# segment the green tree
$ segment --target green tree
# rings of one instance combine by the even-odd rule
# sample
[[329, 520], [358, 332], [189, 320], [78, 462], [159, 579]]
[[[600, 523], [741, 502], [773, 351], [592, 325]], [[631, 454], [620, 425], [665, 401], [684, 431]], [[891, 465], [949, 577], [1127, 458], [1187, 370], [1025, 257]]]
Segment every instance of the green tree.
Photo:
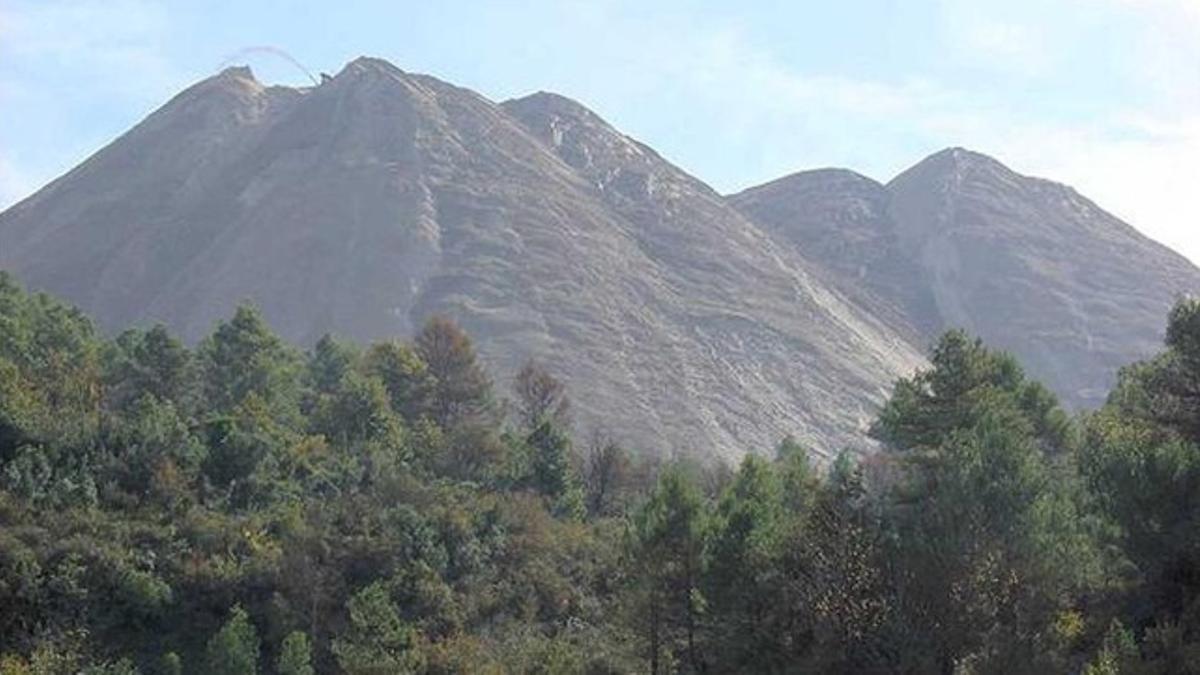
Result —
[[352, 597], [347, 606], [350, 622], [348, 631], [341, 637], [334, 640], [332, 648], [341, 669], [350, 675], [395, 675], [419, 671], [423, 661], [416, 649], [416, 636], [412, 628], [403, 621], [392, 600], [385, 584], [377, 581], [363, 588]]
[[548, 499], [557, 513], [577, 518], [583, 515], [582, 493], [577, 476], [571, 462], [571, 444], [566, 435], [553, 425], [550, 421], [546, 420], [541, 423], [526, 440], [532, 451], [531, 483], [533, 488]]
[[931, 360], [933, 367], [897, 382], [872, 431], [876, 437], [895, 448], [906, 449], [936, 448], [958, 430], [969, 427], [985, 413], [990, 399], [1001, 398], [1010, 403], [1029, 422], [1038, 441], [1049, 451], [1068, 448], [1074, 434], [1069, 418], [1058, 406], [1055, 398], [1039, 383], [1026, 380], [1020, 365], [1010, 354], [989, 351], [980, 340], [969, 337], [965, 332], [954, 330], [944, 334], [933, 349]]
[[267, 405], [273, 416], [293, 423], [297, 419], [300, 394], [299, 377], [301, 360], [296, 352], [273, 333], [258, 310], [246, 305], [240, 305], [230, 320], [220, 323], [212, 334], [201, 343], [198, 352], [202, 366], [208, 406], [215, 411], [230, 412], [253, 396]]
[[705, 663], [700, 650], [700, 624], [705, 606], [701, 585], [707, 514], [699, 491], [682, 471], [672, 467], [663, 473], [654, 491], [633, 519], [634, 548], [632, 561], [639, 594], [652, 674], [662, 672], [664, 659], [679, 658], [694, 672], [704, 671]]
[[147, 331], [132, 329], [118, 336], [107, 357], [106, 378], [109, 390], [108, 396], [115, 407], [123, 409], [148, 395], [160, 401], [168, 402], [186, 413], [194, 405], [198, 387], [196, 367], [192, 354], [181, 342], [171, 336], [164, 326], [157, 325]]
[[776, 448], [775, 458], [783, 504], [792, 514], [802, 514], [810, 507], [818, 481], [816, 473], [809, 459], [807, 450], [790, 435], [782, 440]]
[[294, 631], [286, 636], [282, 643], [279, 654], [277, 668], [278, 675], [313, 675], [315, 671], [311, 664], [311, 647], [307, 635], [300, 631]]
[[258, 665], [260, 644], [257, 632], [248, 615], [240, 606], [234, 606], [226, 623], [208, 642], [206, 650], [206, 661], [209, 673], [213, 675], [252, 675], [258, 672]]
[[363, 368], [365, 373], [382, 381], [389, 395], [393, 409], [409, 423], [414, 423], [422, 416], [431, 413], [433, 406], [432, 398], [435, 387], [435, 380], [426, 364], [412, 347], [397, 341], [374, 343], [365, 354]]
[[776, 574], [784, 517], [779, 482], [771, 465], [757, 456], [747, 455], [733, 479], [721, 495], [711, 519], [708, 561], [705, 577], [705, 596], [714, 621], [712, 650], [719, 660], [718, 669], [723, 671], [767, 672], [781, 669], [778, 631], [768, 629], [778, 596]]
[[1038, 637], [1072, 598], [1078, 597], [1098, 581], [1101, 561], [1094, 536], [1081, 512], [1077, 483], [1054, 459], [1072, 434], [1065, 415], [1039, 385], [1027, 382], [1012, 357], [987, 351], [980, 343], [954, 331], [945, 336], [933, 353], [933, 368], [898, 383], [893, 398], [886, 404], [876, 431], [899, 451], [900, 478], [891, 493], [889, 520], [895, 530], [893, 554], [903, 572], [897, 580], [905, 618], [914, 634], [927, 637], [928, 668], [949, 673], [967, 658], [985, 669], [1037, 669], [1044, 650], [1037, 649]]
[[1123, 368], [1105, 407], [1088, 418], [1084, 443], [1079, 453], [1079, 464], [1094, 498], [1108, 517], [1119, 526], [1121, 550], [1137, 569], [1136, 609], [1128, 618], [1128, 625], [1138, 629], [1155, 624], [1166, 625], [1162, 637], [1178, 632], [1177, 648], [1182, 651], [1200, 643], [1200, 507], [1195, 495], [1200, 494], [1200, 300], [1181, 300], [1169, 314], [1165, 350], [1154, 358]]
[[156, 667], [152, 672], [156, 675], [183, 675], [183, 670], [182, 659], [176, 652], [172, 651], [164, 654], [160, 659]]
[[353, 346], [342, 342], [327, 333], [320, 338], [309, 356], [307, 365], [308, 375], [313, 387], [318, 393], [331, 394], [337, 389], [342, 380], [352, 369], [357, 359], [357, 353]]
[[154, 486], [154, 478], [167, 463], [178, 471], [189, 481], [197, 477], [207, 455], [207, 449], [199, 438], [194, 434], [173, 403], [150, 394], [145, 394], [135, 402], [131, 402], [122, 414], [111, 419], [105, 437], [106, 444], [115, 456], [111, 461], [110, 474], [120, 487], [138, 496], [148, 495]]
[[393, 452], [399, 452], [403, 445], [403, 423], [393, 411], [384, 384], [377, 379], [349, 372], [326, 398], [314, 415], [315, 420], [314, 431], [323, 434], [332, 441], [346, 447], [351, 447], [367, 443], [376, 443]]

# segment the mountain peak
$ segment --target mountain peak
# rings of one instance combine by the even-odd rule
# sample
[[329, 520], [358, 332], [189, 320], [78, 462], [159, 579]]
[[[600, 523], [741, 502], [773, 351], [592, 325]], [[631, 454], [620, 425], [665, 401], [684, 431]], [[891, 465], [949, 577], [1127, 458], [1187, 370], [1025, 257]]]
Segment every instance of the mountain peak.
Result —
[[358, 57], [345, 65], [338, 75], [386, 75], [403, 77], [407, 74], [401, 69], [385, 59], [363, 55]]
[[227, 81], [231, 80], [242, 81], [258, 82], [251, 68], [247, 65], [237, 65], [224, 68], [221, 72], [216, 75], [213, 79]]
[[527, 96], [506, 100], [500, 106], [519, 117], [555, 117], [609, 126], [601, 117], [582, 104], [568, 97], [556, 93], [545, 91], [538, 91]]
[[991, 156], [961, 147], [956, 146], [944, 149], [926, 157], [894, 178], [888, 185], [893, 186], [913, 179], [932, 180], [949, 180], [959, 185], [968, 176], [988, 175], [1008, 180], [1018, 175], [1005, 165]]
[[204, 92], [219, 91], [233, 93], [256, 93], [264, 90], [264, 85], [259, 82], [251, 68], [247, 65], [233, 65], [225, 68], [218, 73], [197, 83], [183, 92]]
[[882, 189], [882, 185], [875, 180], [849, 169], [830, 167], [795, 172], [761, 185], [749, 188], [730, 197], [736, 199], [762, 192], [794, 192], [798, 194], [806, 194], [816, 190], [825, 190], [837, 185], [839, 190], [877, 191]]

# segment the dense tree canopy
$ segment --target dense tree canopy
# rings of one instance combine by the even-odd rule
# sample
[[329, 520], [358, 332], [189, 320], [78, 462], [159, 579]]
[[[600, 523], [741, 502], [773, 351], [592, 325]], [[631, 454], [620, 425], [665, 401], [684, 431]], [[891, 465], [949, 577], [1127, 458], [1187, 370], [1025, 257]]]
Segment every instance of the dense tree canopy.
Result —
[[324, 336], [307, 354], [281, 341], [252, 307], [242, 307], [192, 349], [158, 325], [104, 338], [82, 314], [43, 295], [28, 294], [0, 273], [0, 674], [637, 672], [1196, 673], [1200, 648], [1200, 302], [1182, 301], [1169, 316], [1165, 351], [1124, 369], [1105, 407], [1073, 418], [1011, 358], [958, 331], [946, 334], [933, 348], [929, 368], [897, 383], [872, 430], [883, 448], [867, 457], [846, 452], [824, 460], [789, 436], [774, 449], [753, 447], [736, 468], [639, 456], [599, 431], [583, 444], [573, 434], [567, 385], [533, 362], [514, 379], [510, 406], [494, 388], [465, 332], [445, 318], [434, 318], [414, 338], [357, 346]]

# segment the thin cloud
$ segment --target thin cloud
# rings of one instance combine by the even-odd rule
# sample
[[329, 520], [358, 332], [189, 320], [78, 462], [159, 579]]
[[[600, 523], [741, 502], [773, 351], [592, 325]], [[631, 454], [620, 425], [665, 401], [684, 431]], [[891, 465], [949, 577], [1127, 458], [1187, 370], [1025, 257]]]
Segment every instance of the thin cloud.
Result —
[[[73, 123], [73, 115], [86, 114], [85, 107], [94, 101], [139, 112], [159, 103], [185, 80], [167, 56], [166, 43], [170, 38], [168, 13], [162, 4], [131, 0], [84, 0], [73, 2], [7, 2], [0, 9], [0, 59], [7, 65], [0, 81], [0, 120], [0, 162], [4, 165], [0, 198], [0, 208], [7, 206], [74, 165], [111, 138], [108, 130], [90, 139], [87, 133], [64, 134], [59, 126]], [[17, 154], [12, 148], [22, 146], [13, 140], [19, 135], [23, 139], [37, 138], [38, 153]]]

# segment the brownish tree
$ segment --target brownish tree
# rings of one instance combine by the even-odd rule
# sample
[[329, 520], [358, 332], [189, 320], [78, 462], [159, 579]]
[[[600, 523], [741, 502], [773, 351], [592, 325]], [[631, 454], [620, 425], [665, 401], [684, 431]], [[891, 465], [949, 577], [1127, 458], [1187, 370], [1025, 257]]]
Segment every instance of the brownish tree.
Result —
[[521, 422], [526, 429], [534, 430], [544, 422], [549, 422], [557, 428], [566, 430], [570, 425], [570, 402], [567, 396], [565, 384], [534, 360], [530, 358], [515, 376], [514, 388], [518, 398], [518, 412]]
[[479, 363], [470, 338], [456, 323], [446, 317], [435, 316], [428, 321], [416, 339], [416, 349], [433, 379], [429, 413], [442, 428], [451, 428], [463, 423], [482, 422], [491, 417], [494, 411], [491, 381]]

